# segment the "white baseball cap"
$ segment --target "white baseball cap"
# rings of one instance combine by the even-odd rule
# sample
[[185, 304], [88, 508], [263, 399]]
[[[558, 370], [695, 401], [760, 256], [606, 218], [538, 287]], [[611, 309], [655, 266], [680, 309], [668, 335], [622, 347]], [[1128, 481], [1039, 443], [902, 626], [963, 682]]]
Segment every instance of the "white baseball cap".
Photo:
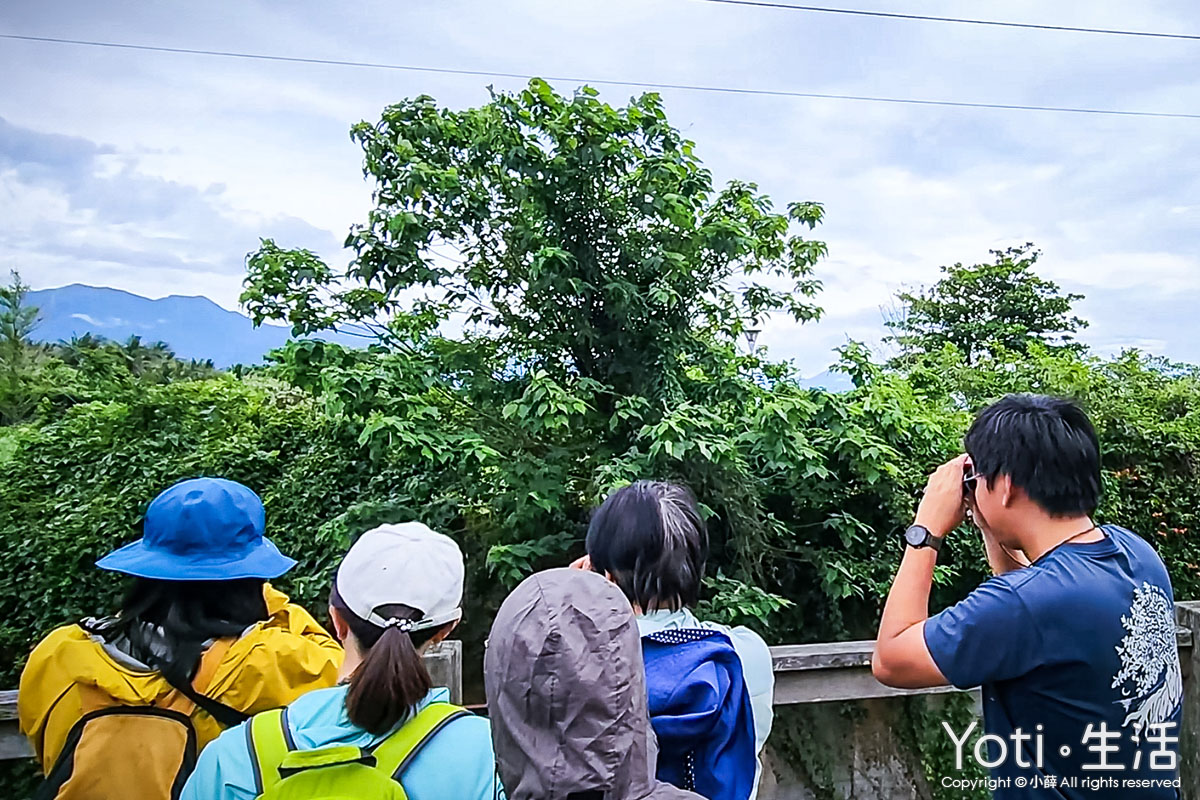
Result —
[[464, 580], [464, 560], [459, 546], [449, 537], [435, 532], [420, 522], [381, 525], [362, 534], [352, 546], [339, 567], [335, 581], [338, 594], [349, 610], [362, 619], [380, 627], [395, 623], [375, 612], [383, 605], [401, 604], [420, 610], [423, 616], [404, 629], [413, 631], [438, 627], [460, 619]]

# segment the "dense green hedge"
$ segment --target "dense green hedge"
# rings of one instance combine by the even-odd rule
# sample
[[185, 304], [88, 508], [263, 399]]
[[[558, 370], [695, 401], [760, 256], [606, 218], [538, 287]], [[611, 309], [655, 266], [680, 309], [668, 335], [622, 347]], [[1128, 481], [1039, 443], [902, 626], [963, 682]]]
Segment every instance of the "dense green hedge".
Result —
[[[90, 400], [55, 409], [28, 424], [0, 429], [0, 539], [9, 567], [0, 574], [0, 686], [15, 686], [24, 657], [39, 637], [55, 626], [114, 608], [124, 582], [93, 567], [97, 557], [137, 536], [140, 515], [149, 499], [176, 480], [201, 474], [230, 476], [256, 488], [266, 503], [269, 534], [302, 564], [279, 584], [320, 614], [333, 567], [353, 535], [380, 521], [420, 518], [458, 538], [469, 561], [467, 616], [461, 634], [476, 658], [491, 615], [509, 585], [537, 567], [563, 563], [578, 552], [589, 509], [612, 484], [643, 475], [688, 480], [711, 512], [714, 552], [704, 614], [751, 624], [776, 644], [871, 635], [898, 555], [895, 532], [906, 523], [928, 469], [955, 451], [972, 409], [1006, 391], [1029, 390], [1073, 395], [1093, 413], [1104, 445], [1105, 496], [1101, 519], [1122, 523], [1145, 535], [1165, 557], [1179, 598], [1196, 597], [1200, 558], [1193, 531], [1200, 502], [1200, 381], [1193, 370], [1129, 354], [1110, 363], [1042, 352], [966, 367], [951, 350], [900, 372], [871, 362], [858, 347], [846, 351], [844, 364], [859, 386], [842, 395], [802, 389], [787, 375], [771, 381], [754, 372], [722, 376], [718, 390], [694, 376], [711, 393], [708, 405], [684, 404], [633, 430], [622, 451], [595, 434], [592, 401], [580, 388], [532, 376], [507, 389], [514, 405], [503, 428], [478, 423], [470, 395], [414, 398], [410, 362], [392, 355], [348, 352], [322, 345], [295, 345], [270, 372], [115, 389], [109, 401]], [[976, 535], [961, 530], [939, 570], [934, 605], [954, 601], [984, 576]], [[914, 740], [910, 746], [924, 758], [930, 743]], [[805, 764], [817, 755], [791, 754]]]
[[[1002, 369], [958, 369], [952, 361], [901, 376], [850, 353], [847, 362], [862, 386], [846, 394], [811, 392], [782, 381], [769, 389], [744, 380], [739, 401], [676, 410], [610, 463], [597, 463], [587, 442], [572, 442], [569, 424], [561, 431], [557, 451], [501, 452], [480, 436], [471, 444], [396, 436], [381, 442], [371, 420], [331, 409], [329, 399], [355, 377], [359, 364], [339, 384], [312, 392], [270, 376], [222, 377], [139, 388], [111, 401], [78, 403], [51, 419], [0, 431], [0, 540], [9, 566], [0, 576], [0, 646], [5, 667], [0, 683], [14, 685], [24, 657], [37, 638], [56, 625], [113, 608], [123, 582], [92, 567], [97, 557], [138, 535], [139, 517], [150, 497], [179, 478], [223, 474], [257, 488], [266, 503], [270, 536], [303, 563], [280, 583], [316, 609], [322, 608], [330, 571], [353, 534], [380, 520], [420, 517], [458, 537], [470, 556], [471, 592], [466, 638], [477, 642], [504, 587], [535, 567], [563, 561], [576, 553], [589, 508], [611, 482], [647, 474], [689, 479], [710, 510], [715, 552], [709, 611], [759, 626], [771, 641], [804, 641], [870, 633], [897, 558], [893, 534], [906, 520], [927, 469], [955, 450], [971, 407], [1010, 388], [1077, 395], [1091, 410], [1104, 442], [1106, 493], [1102, 517], [1136, 529], [1160, 548], [1182, 598], [1196, 595], [1200, 557], [1194, 536], [1200, 458], [1199, 383], [1194, 372], [1131, 356], [1107, 363], [1037, 354]], [[966, 531], [951, 543], [952, 555], [941, 570], [943, 603], [966, 590], [983, 574], [975, 541]], [[454, 432], [449, 414], [433, 414], [443, 434]], [[562, 488], [545, 488], [547, 473], [567, 476]], [[595, 479], [572, 483], [588, 467]], [[760, 586], [791, 602], [784, 608]]]

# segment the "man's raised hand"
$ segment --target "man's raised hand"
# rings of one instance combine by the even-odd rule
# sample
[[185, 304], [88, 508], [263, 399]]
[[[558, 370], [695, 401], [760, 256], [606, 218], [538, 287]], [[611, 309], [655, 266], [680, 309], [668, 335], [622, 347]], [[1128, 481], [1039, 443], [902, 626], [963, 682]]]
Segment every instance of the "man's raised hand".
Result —
[[943, 537], [963, 522], [965, 514], [965, 506], [963, 490], [964, 467], [967, 460], [967, 455], [960, 455], [942, 465], [930, 476], [917, 512], [915, 523], [928, 529], [933, 536]]

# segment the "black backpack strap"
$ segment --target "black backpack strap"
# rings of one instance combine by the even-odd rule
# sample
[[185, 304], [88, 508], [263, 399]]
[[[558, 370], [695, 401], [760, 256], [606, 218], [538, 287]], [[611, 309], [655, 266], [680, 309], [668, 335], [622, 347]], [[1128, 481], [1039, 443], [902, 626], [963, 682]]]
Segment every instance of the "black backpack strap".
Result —
[[174, 681], [168, 673], [164, 672], [164, 676], [170, 685], [206, 712], [221, 725], [226, 728], [236, 726], [249, 719], [251, 715], [233, 708], [215, 699], [209, 697], [198, 692], [188, 683]]
[[[152, 666], [160, 672], [170, 685], [198, 707], [206, 712], [222, 726], [226, 728], [238, 725], [249, 719], [251, 715], [231, 707], [198, 691], [191, 680], [182, 680], [178, 670], [156, 658]], [[195, 682], [207, 685], [216, 666], [216, 662], [227, 652], [231, 640], [218, 640], [202, 655]]]

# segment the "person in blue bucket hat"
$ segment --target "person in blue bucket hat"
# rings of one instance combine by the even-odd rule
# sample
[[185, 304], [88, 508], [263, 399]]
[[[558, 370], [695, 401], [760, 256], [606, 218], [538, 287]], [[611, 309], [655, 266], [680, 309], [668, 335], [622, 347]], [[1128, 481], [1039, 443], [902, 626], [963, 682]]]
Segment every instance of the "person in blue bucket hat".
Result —
[[255, 713], [284, 706], [308, 691], [335, 685], [343, 657], [341, 646], [306, 611], [268, 583], [297, 564], [264, 536], [265, 516], [262, 501], [250, 488], [228, 479], [203, 477], [178, 482], [154, 498], [144, 514], [143, 537], [102, 557], [96, 566], [132, 577], [132, 584], [117, 614], [59, 627], [35, 647], [22, 674], [19, 695], [19, 722], [47, 775], [55, 772], [55, 762], [72, 758], [70, 732], [87, 716], [111, 707], [180, 707], [180, 698], [194, 730], [196, 749], [202, 749], [224, 729]]

